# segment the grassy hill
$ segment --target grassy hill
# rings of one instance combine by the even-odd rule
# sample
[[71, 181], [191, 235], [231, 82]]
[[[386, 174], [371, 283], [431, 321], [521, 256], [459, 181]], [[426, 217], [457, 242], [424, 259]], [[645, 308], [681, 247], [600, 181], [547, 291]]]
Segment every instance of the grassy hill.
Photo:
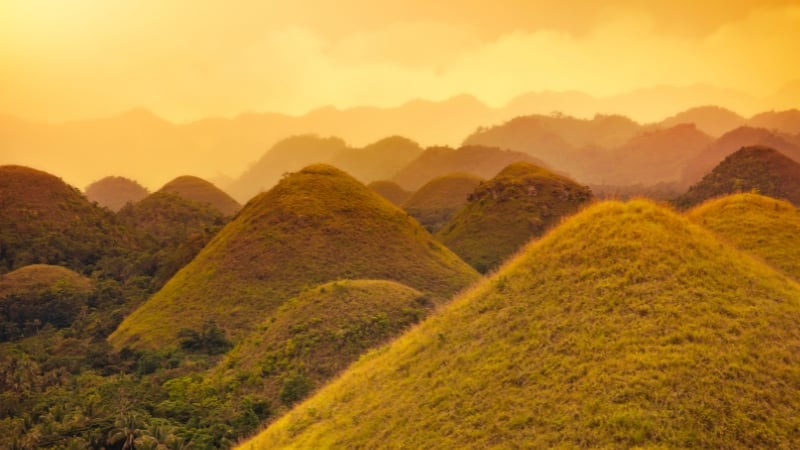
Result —
[[800, 235], [800, 211], [789, 202], [751, 193], [742, 193], [710, 200], [690, 210], [687, 214], [691, 220], [705, 227], [739, 248], [761, 258], [773, 267], [800, 281], [800, 245], [797, 240]]
[[392, 180], [405, 189], [413, 192], [434, 178], [448, 174], [460, 172], [475, 175], [485, 179], [493, 177], [502, 169], [513, 162], [522, 161], [544, 166], [542, 162], [524, 153], [476, 145], [474, 146], [464, 146], [457, 149], [446, 147], [432, 147], [425, 150], [421, 155], [398, 172]]
[[140, 263], [145, 269], [145, 273], [154, 277], [154, 286], [161, 286], [181, 268], [193, 259], [197, 254], [224, 225], [226, 219], [221, 212], [208, 203], [196, 202], [170, 192], [157, 191], [139, 202], [127, 205], [118, 214], [119, 219], [131, 229], [141, 234], [148, 250], [149, 257]]
[[87, 186], [85, 190], [85, 195], [89, 200], [109, 209], [116, 212], [129, 203], [134, 203], [144, 198], [149, 194], [148, 190], [135, 181], [127, 178], [115, 176], [110, 176], [101, 179]]
[[727, 157], [743, 147], [756, 146], [763, 146], [775, 149], [790, 158], [800, 162], [800, 148], [782, 136], [765, 129], [743, 126], [725, 134], [713, 142], [700, 152], [697, 156], [686, 163], [681, 178], [685, 186], [689, 186], [698, 182], [715, 167]]
[[788, 448], [800, 439], [800, 398], [795, 394], [800, 378], [800, 285], [745, 254], [720, 242], [712, 233], [666, 209], [644, 200], [626, 203], [606, 202], [593, 205], [529, 246], [499, 272], [384, 348], [367, 354], [334, 381], [240, 448], [576, 448]]
[[343, 170], [364, 183], [369, 183], [373, 181], [388, 179], [395, 175], [398, 171], [420, 155], [423, 151], [419, 144], [409, 139], [399, 136], [392, 136], [360, 148], [349, 148], [338, 151], [330, 160], [330, 164]]
[[454, 173], [435, 178], [424, 185], [402, 204], [403, 209], [416, 219], [429, 231], [434, 233], [440, 229], [460, 210], [466, 205], [468, 197], [483, 179], [477, 176], [464, 173]]
[[148, 348], [175, 345], [178, 340], [175, 324], [178, 319], [182, 327], [198, 330], [207, 320], [214, 320], [235, 339], [245, 336], [282, 304], [308, 287], [339, 279], [385, 279], [400, 282], [431, 296], [434, 303], [445, 299], [477, 279], [478, 274], [451, 252], [436, 241], [414, 220], [401, 210], [345, 173], [328, 165], [314, 165], [283, 178], [277, 186], [251, 200], [231, 223], [220, 231], [195, 259], [180, 271], [158, 292], [124, 321], [110, 337], [110, 342], [117, 348], [131, 346]]
[[[47, 325], [59, 328], [69, 326], [87, 305], [92, 286], [91, 280], [75, 272], [63, 267], [43, 264], [34, 264], [0, 275], [0, 342], [17, 339], [36, 334], [43, 326]], [[0, 354], [4, 353], [0, 348]]]
[[400, 205], [412, 195], [412, 193], [405, 190], [396, 183], [386, 180], [372, 181], [367, 186], [391, 202], [396, 205]]
[[767, 196], [789, 200], [796, 205], [800, 205], [800, 164], [771, 148], [759, 146], [743, 148], [728, 156], [716, 167], [700, 181], [689, 188], [688, 192], [675, 199], [673, 203], [682, 208], [689, 208], [712, 198], [740, 192], [756, 191]]
[[583, 205], [592, 199], [592, 191], [564, 177], [528, 163], [514, 163], [505, 168], [494, 178], [479, 185], [469, 197], [467, 205], [458, 213], [436, 235], [444, 244], [481, 272], [485, 272], [497, 266], [533, 237], [538, 236], [560, 221], [563, 216], [575, 213]]
[[68, 185], [55, 176], [31, 168], [9, 165], [0, 167], [0, 246], [0, 274], [23, 266], [39, 263], [61, 265], [84, 274], [90, 274], [95, 270], [106, 271], [103, 261], [123, 255], [133, 247], [127, 232], [117, 221], [114, 214], [89, 202], [77, 189]]
[[236, 396], [252, 395], [265, 400], [276, 409], [291, 405], [340, 372], [367, 350], [398, 334], [425, 316], [433, 305], [421, 292], [398, 283], [380, 280], [342, 280], [324, 284], [304, 291], [278, 308], [273, 315], [232, 350], [225, 357], [210, 373], [209, 384], [217, 386], [228, 386], [223, 391], [231, 391], [237, 380], [245, 380], [237, 386]]
[[221, 212], [224, 216], [232, 216], [242, 207], [239, 203], [226, 193], [211, 183], [198, 177], [190, 176], [180, 176], [164, 185], [158, 192], [173, 193], [190, 200], [200, 203], [208, 204]]

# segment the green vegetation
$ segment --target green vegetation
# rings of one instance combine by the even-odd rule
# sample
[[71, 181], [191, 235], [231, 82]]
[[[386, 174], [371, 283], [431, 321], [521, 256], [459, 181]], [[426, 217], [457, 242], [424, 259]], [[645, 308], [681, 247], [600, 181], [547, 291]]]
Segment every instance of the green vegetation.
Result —
[[335, 380], [239, 448], [634, 448], [789, 448], [800, 439], [800, 398], [795, 394], [800, 380], [800, 286], [768, 266], [721, 242], [711, 233], [683, 217], [645, 200], [626, 203], [608, 202], [594, 204], [532, 244], [488, 280], [453, 301], [386, 347], [368, 353]]
[[125, 206], [118, 214], [119, 219], [132, 230], [136, 230], [143, 247], [137, 266], [142, 273], [152, 278], [153, 288], [160, 288], [182, 267], [194, 258], [199, 252], [222, 227], [225, 222], [222, 213], [208, 204], [195, 202], [174, 194], [160, 191], [150, 195], [138, 203]]
[[544, 166], [542, 162], [524, 153], [506, 150], [499, 148], [476, 145], [474, 146], [464, 146], [457, 149], [446, 147], [432, 147], [427, 149], [417, 158], [402, 169], [394, 176], [393, 180], [406, 190], [415, 191], [428, 182], [437, 177], [453, 173], [468, 173], [486, 179], [493, 177], [505, 167], [514, 162], [522, 161]]
[[181, 270], [157, 293], [127, 318], [109, 338], [114, 347], [161, 348], [177, 345], [176, 321], [195, 330], [211, 318], [236, 341], [254, 329], [278, 307], [307, 287], [338, 279], [385, 279], [400, 282], [431, 296], [433, 302], [441, 302], [477, 279], [478, 274], [454, 254], [439, 243], [407, 214], [345, 173], [327, 165], [314, 165], [287, 176], [273, 189], [256, 197], [185, 267]]
[[712, 198], [740, 192], [748, 192], [754, 190], [761, 194], [776, 198], [787, 199], [796, 205], [800, 205], [800, 164], [790, 159], [772, 148], [757, 146], [742, 148], [726, 158], [699, 182], [691, 187], [686, 193], [674, 200], [674, 204], [681, 208], [689, 208]]
[[128, 232], [110, 211], [92, 204], [77, 190], [56, 177], [40, 171], [20, 166], [0, 166], [0, 274], [28, 265], [40, 263], [64, 266], [85, 275], [97, 272], [120, 279], [131, 275], [128, 262], [137, 245]]
[[198, 177], [190, 176], [181, 176], [169, 182], [162, 187], [159, 192], [173, 193], [189, 200], [203, 204], [208, 204], [225, 216], [232, 216], [241, 209], [241, 205], [226, 193], [211, 183]]
[[145, 188], [135, 181], [127, 178], [115, 176], [109, 176], [95, 182], [86, 187], [85, 194], [90, 201], [95, 202], [101, 207], [105, 207], [115, 212], [120, 210], [124, 206], [129, 203], [134, 203], [146, 197], [150, 193]]
[[800, 212], [795, 206], [788, 202], [750, 193], [745, 193], [710, 200], [696, 207], [688, 212], [688, 217], [743, 250], [759, 257], [775, 268], [800, 281], [800, 244], [798, 240], [800, 233]]
[[479, 177], [463, 173], [454, 173], [435, 178], [423, 186], [408, 199], [402, 206], [411, 216], [415, 218], [430, 232], [434, 233], [440, 229], [459, 211], [467, 204], [468, 197], [483, 180]]
[[580, 207], [592, 199], [591, 190], [566, 178], [531, 164], [521, 162], [509, 165], [494, 178], [479, 185], [469, 197], [469, 203], [447, 224], [436, 235], [443, 243], [479, 271], [484, 273], [497, 266], [533, 237], [539, 236], [560, 221], [562, 217], [577, 212]]
[[405, 190], [396, 183], [395, 182], [384, 180], [370, 182], [367, 186], [391, 202], [396, 205], [400, 205], [411, 196], [411, 192]]
[[395, 282], [376, 280], [344, 280], [329, 283], [304, 291], [298, 296], [288, 301], [255, 331], [251, 333], [212, 370], [205, 383], [226, 394], [224, 402], [246, 397], [259, 400], [269, 405], [276, 417], [316, 388], [334, 377], [367, 350], [395, 336], [428, 314], [433, 304], [420, 292]]

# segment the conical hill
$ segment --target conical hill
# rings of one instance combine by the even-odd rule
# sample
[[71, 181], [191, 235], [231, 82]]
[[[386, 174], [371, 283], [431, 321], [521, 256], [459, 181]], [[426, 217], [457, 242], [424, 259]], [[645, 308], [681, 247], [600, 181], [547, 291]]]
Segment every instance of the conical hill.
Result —
[[[275, 407], [281, 405], [288, 406], [301, 399], [344, 369], [368, 349], [396, 335], [428, 314], [432, 304], [421, 292], [398, 283], [382, 280], [342, 280], [324, 284], [307, 290], [285, 303], [268, 319], [231, 351], [211, 372], [210, 383], [227, 387], [220, 392], [237, 391], [235, 395], [240, 398], [246, 395], [259, 396]], [[248, 380], [234, 387], [232, 380]]]
[[362, 357], [337, 379], [240, 448], [577, 448], [789, 448], [800, 439], [800, 396], [796, 395], [800, 380], [800, 286], [783, 275], [717, 239], [713, 234], [665, 208], [641, 199], [627, 203], [605, 202], [591, 206], [528, 247], [490, 279], [456, 299], [386, 347]]
[[63, 182], [60, 178], [44, 172], [23, 166], [0, 166], [0, 274], [23, 266], [37, 263], [61, 265], [87, 275], [97, 270], [103, 272], [100, 261], [105, 257], [121, 256], [134, 247], [127, 232], [118, 222], [112, 213], [91, 203], [75, 188]]
[[517, 162], [506, 167], [494, 178], [479, 185], [470, 196], [468, 204], [438, 231], [437, 236], [442, 242], [479, 271], [484, 272], [497, 266], [533, 237], [540, 235], [567, 215], [577, 212], [580, 207], [592, 199], [591, 191], [569, 179], [529, 163]]
[[190, 200], [200, 203], [209, 204], [226, 216], [233, 216], [242, 206], [229, 195], [210, 182], [198, 177], [185, 175], [177, 178], [164, 185], [159, 191], [173, 193]]
[[410, 197], [412, 193], [405, 190], [396, 183], [388, 180], [380, 180], [369, 183], [367, 186], [391, 202], [396, 205], [400, 205]]
[[118, 211], [127, 204], [137, 202], [144, 198], [148, 195], [148, 190], [135, 181], [124, 177], [114, 176], [109, 176], [94, 182], [85, 188], [85, 195], [90, 201], [95, 202], [102, 207], [106, 207], [115, 212]]
[[675, 200], [675, 204], [682, 208], [689, 208], [712, 198], [740, 192], [746, 192], [754, 190], [764, 195], [788, 200], [796, 205], [800, 205], [800, 164], [770, 147], [753, 146], [744, 147], [728, 156], [700, 181], [694, 185], [684, 194]]
[[483, 179], [474, 175], [463, 173], [453, 173], [436, 178], [425, 184], [403, 203], [402, 208], [414, 217], [428, 230], [433, 233], [442, 228], [459, 211], [467, 204], [467, 199]]
[[207, 320], [213, 320], [235, 339], [249, 332], [281, 304], [307, 287], [339, 279], [385, 279], [400, 282], [431, 296], [434, 302], [443, 300], [477, 279], [479, 275], [450, 251], [436, 241], [415, 221], [404, 212], [342, 171], [326, 165], [313, 165], [286, 177], [275, 187], [251, 200], [231, 223], [225, 226], [192, 262], [179, 272], [158, 292], [125, 320], [109, 339], [118, 349], [124, 346], [151, 347], [176, 344], [178, 328], [199, 329]]
[[710, 200], [696, 207], [688, 212], [688, 217], [739, 248], [759, 257], [775, 268], [799, 280], [800, 276], [800, 212], [795, 206], [788, 202], [752, 193], [742, 193]]

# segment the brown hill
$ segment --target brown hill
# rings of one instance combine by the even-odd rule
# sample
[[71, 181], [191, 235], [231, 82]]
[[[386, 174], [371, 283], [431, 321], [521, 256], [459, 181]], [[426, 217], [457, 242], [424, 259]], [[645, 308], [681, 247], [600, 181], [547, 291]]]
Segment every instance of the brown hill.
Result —
[[724, 135], [710, 144], [695, 157], [686, 163], [681, 179], [683, 184], [687, 187], [699, 181], [726, 157], [744, 147], [751, 146], [764, 146], [772, 148], [795, 160], [800, 162], [800, 148], [778, 135], [763, 128], [740, 127]]
[[669, 128], [677, 125], [686, 124], [693, 124], [701, 131], [710, 136], [717, 137], [721, 136], [726, 133], [746, 124], [747, 119], [732, 111], [718, 106], [702, 106], [692, 108], [665, 119], [657, 124], [661, 128]]
[[683, 195], [675, 199], [674, 203], [681, 208], [688, 208], [712, 198], [742, 192], [754, 191], [771, 197], [785, 199], [800, 206], [800, 164], [770, 147], [754, 146], [743, 148], [728, 156], [724, 160], [699, 182], [694, 185]]
[[754, 127], [791, 134], [800, 133], [800, 110], [796, 109], [781, 111], [771, 111], [760, 113], [752, 117], [748, 121], [748, 125]]
[[0, 166], [0, 250], [0, 274], [23, 266], [39, 263], [65, 266], [80, 273], [89, 274], [96, 270], [104, 271], [102, 259], [123, 255], [133, 247], [127, 232], [119, 223], [113, 213], [90, 202], [75, 188], [68, 185], [55, 176], [30, 168], [18, 166]]
[[329, 163], [345, 171], [364, 183], [368, 183], [378, 180], [390, 179], [403, 167], [419, 156], [423, 150], [415, 141], [399, 136], [391, 136], [361, 148], [349, 148], [341, 150], [332, 157]]
[[480, 272], [486, 272], [496, 267], [532, 238], [539, 236], [560, 221], [562, 217], [572, 214], [592, 199], [591, 191], [569, 179], [528, 163], [518, 162], [510, 165], [489, 181], [481, 183], [468, 198], [468, 204], [455, 215], [436, 235], [443, 243]]
[[200, 203], [208, 204], [219, 211], [226, 216], [233, 216], [242, 206], [226, 193], [211, 183], [198, 177], [190, 176], [181, 176], [169, 182], [162, 187], [158, 192], [164, 192], [173, 193], [190, 200]]
[[434, 233], [451, 220], [453, 216], [467, 204], [468, 197], [484, 179], [473, 175], [462, 173], [454, 173], [435, 178], [424, 185], [402, 204], [403, 209], [416, 219], [430, 232]]
[[400, 205], [409, 198], [413, 194], [410, 192], [405, 190], [396, 183], [388, 180], [380, 180], [372, 182], [367, 185], [368, 187], [396, 205]]
[[85, 195], [90, 201], [95, 202], [100, 206], [108, 208], [113, 211], [118, 211], [124, 206], [129, 203], [134, 203], [144, 198], [149, 194], [148, 190], [135, 181], [124, 177], [110, 176], [101, 179], [87, 186], [85, 190]]
[[452, 173], [462, 172], [484, 178], [491, 178], [508, 165], [514, 162], [522, 161], [544, 166], [542, 162], [524, 153], [479, 145], [473, 146], [469, 145], [454, 149], [447, 147], [432, 147], [427, 149], [417, 158], [398, 172], [393, 180], [405, 189], [415, 191], [434, 178]]

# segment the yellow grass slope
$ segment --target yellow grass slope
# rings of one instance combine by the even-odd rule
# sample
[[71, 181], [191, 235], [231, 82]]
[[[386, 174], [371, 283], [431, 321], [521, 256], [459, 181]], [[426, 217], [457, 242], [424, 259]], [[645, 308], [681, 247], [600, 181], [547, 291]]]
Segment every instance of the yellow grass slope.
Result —
[[800, 280], [800, 215], [800, 211], [789, 202], [751, 193], [743, 193], [710, 200], [696, 207], [688, 212], [688, 218], [702, 225], [741, 249], [761, 258], [775, 268], [791, 276], [796, 280]]
[[116, 348], [127, 346], [150, 348], [177, 344], [178, 327], [198, 329], [208, 320], [213, 320], [235, 340], [245, 335], [265, 319], [280, 305], [306, 288], [337, 279], [385, 279], [399, 282], [429, 295], [434, 303], [442, 301], [478, 279], [479, 275], [453, 253], [437, 242], [414, 220], [393, 204], [343, 172], [328, 165], [313, 165], [286, 177], [274, 188], [250, 201], [231, 223], [222, 229], [193, 261], [176, 274], [164, 287], [123, 321], [109, 339]]
[[389, 345], [362, 358], [343, 375], [240, 448], [576, 448], [733, 448], [789, 448], [800, 439], [800, 328], [800, 287], [788, 278], [747, 255], [719, 241], [714, 235], [671, 211], [639, 199], [628, 203], [608, 202], [595, 204], [533, 243], [489, 279]]

